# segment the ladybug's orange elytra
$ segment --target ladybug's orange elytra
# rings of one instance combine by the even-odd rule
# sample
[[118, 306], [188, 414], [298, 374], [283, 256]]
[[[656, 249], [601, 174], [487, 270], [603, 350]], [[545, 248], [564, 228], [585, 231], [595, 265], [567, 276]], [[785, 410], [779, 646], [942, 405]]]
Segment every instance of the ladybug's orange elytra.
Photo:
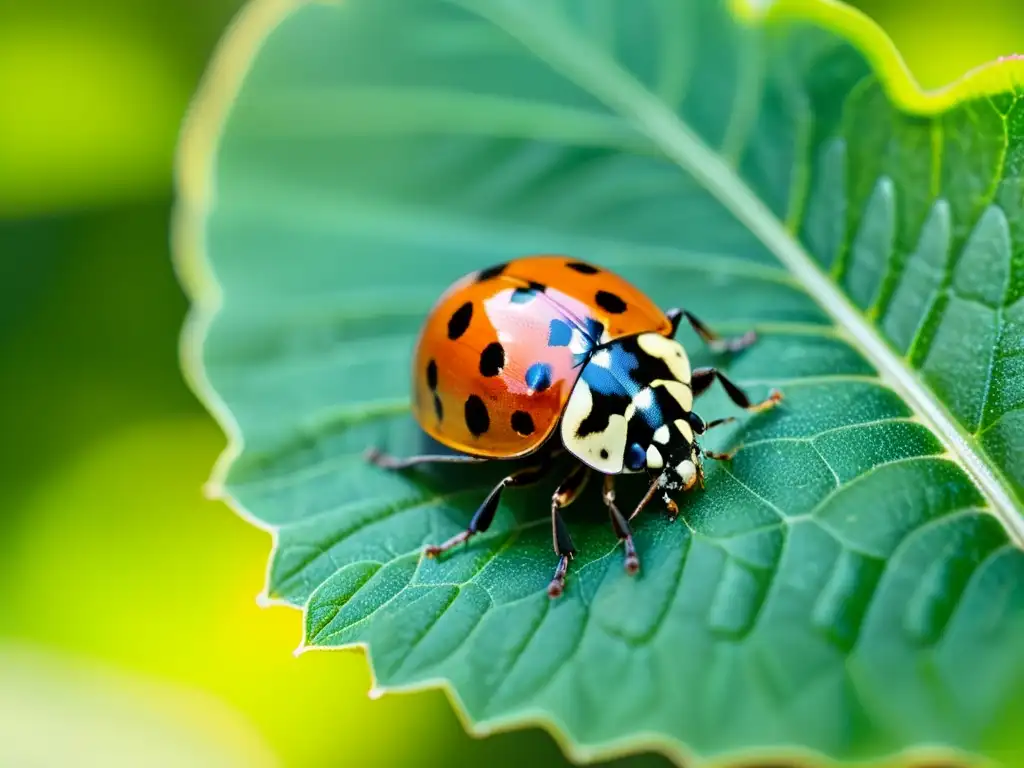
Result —
[[583, 262], [557, 257], [538, 256], [519, 260], [471, 274], [456, 282], [440, 299], [426, 319], [416, 349], [412, 371], [414, 415], [425, 431], [440, 443], [470, 455], [512, 459], [537, 451], [555, 428], [582, 367], [579, 363], [582, 341], [577, 338], [598, 323], [603, 330], [599, 342], [649, 331], [669, 333], [672, 322], [651, 300], [624, 279]]

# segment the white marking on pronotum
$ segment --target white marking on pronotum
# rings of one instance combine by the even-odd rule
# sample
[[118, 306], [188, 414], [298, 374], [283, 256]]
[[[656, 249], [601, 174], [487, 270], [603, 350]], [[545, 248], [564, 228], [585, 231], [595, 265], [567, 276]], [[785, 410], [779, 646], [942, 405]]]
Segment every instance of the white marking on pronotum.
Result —
[[639, 391], [633, 398], [633, 402], [638, 409], [647, 410], [651, 408], [654, 402], [653, 392], [650, 387], [646, 387]]
[[681, 419], [675, 419], [674, 424], [677, 429], [689, 443], [693, 444], [694, 438], [692, 428], [689, 424]]
[[[569, 451], [586, 464], [599, 471], [609, 474], [615, 474], [622, 471], [624, 463], [624, 454], [627, 435], [627, 419], [621, 414], [610, 414], [608, 426], [604, 430], [581, 437], [578, 434], [579, 427], [594, 408], [594, 395], [589, 386], [581, 379], [575, 385], [562, 417], [561, 432], [563, 443]], [[601, 455], [601, 450], [605, 450], [605, 456]]]
[[652, 469], [660, 469], [664, 466], [663, 458], [657, 447], [652, 444], [648, 448], [646, 454], [646, 462], [648, 467]]
[[646, 333], [637, 336], [637, 343], [647, 354], [664, 362], [671, 372], [674, 378], [681, 382], [690, 382], [691, 372], [688, 359], [681, 345], [677, 342], [655, 333]]
[[670, 395], [674, 398], [683, 410], [692, 412], [693, 400], [692, 392], [689, 386], [678, 381], [658, 380], [652, 383], [655, 386], [660, 386], [666, 389]]

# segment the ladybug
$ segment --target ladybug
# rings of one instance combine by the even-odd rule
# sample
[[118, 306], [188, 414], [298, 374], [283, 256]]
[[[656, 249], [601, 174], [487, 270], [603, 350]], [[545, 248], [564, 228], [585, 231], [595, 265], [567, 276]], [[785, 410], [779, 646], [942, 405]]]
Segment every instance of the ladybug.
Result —
[[[705, 422], [692, 409], [693, 401], [717, 379], [733, 402], [750, 412], [764, 411], [779, 403], [783, 395], [774, 389], [763, 402], [752, 403], [744, 392], [715, 367], [691, 369], [684, 347], [673, 338], [683, 317], [714, 352], [735, 352], [750, 346], [756, 338], [752, 331], [736, 338], [721, 338], [685, 309], [662, 310], [636, 287], [606, 269], [566, 256], [544, 255], [521, 258], [468, 274], [454, 283], [430, 310], [417, 343], [412, 371], [413, 412], [425, 433], [459, 454], [393, 457], [371, 448], [366, 457], [379, 467], [400, 470], [426, 463], [474, 463], [532, 457], [536, 460], [502, 478], [478, 508], [465, 531], [424, 551], [434, 557], [489, 529], [504, 489], [536, 482], [550, 469], [554, 457], [567, 451], [579, 461], [553, 494], [551, 506], [554, 551], [559, 559], [547, 591], [552, 598], [562, 594], [569, 563], [576, 551], [561, 512], [579, 496], [592, 471], [604, 474], [603, 497], [615, 533], [624, 545], [625, 569], [632, 574], [640, 569], [629, 523], [660, 490], [673, 519], [679, 511], [670, 494], [704, 485], [702, 457], [728, 461], [732, 455], [702, 450], [696, 439], [710, 428], [736, 420], [732, 416]], [[652, 484], [628, 520], [616, 506], [615, 475], [646, 472]]]

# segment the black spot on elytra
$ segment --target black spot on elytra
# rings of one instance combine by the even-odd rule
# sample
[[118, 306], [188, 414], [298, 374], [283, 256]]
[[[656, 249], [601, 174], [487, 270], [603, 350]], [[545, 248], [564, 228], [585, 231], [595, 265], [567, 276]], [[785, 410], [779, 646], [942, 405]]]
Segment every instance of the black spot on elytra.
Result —
[[515, 411], [511, 417], [511, 426], [515, 432], [523, 436], [528, 436], [532, 434], [535, 428], [533, 420], [529, 413], [522, 411]]
[[464, 416], [467, 427], [472, 434], [478, 437], [487, 432], [490, 426], [490, 419], [486, 406], [481, 398], [476, 395], [470, 395], [465, 403], [464, 410]]
[[439, 421], [443, 420], [443, 407], [442, 402], [439, 395], [435, 393], [433, 399], [434, 408], [437, 418]]
[[485, 348], [481, 354], [479, 364], [479, 370], [482, 375], [486, 377], [498, 376], [505, 364], [505, 353], [502, 345], [498, 342], [492, 342]]
[[591, 275], [600, 272], [597, 268], [587, 263], [575, 261], [577, 262], [568, 262], [565, 266], [581, 274]]
[[525, 376], [525, 381], [528, 387], [535, 392], [542, 392], [549, 388], [552, 382], [552, 369], [550, 365], [545, 363], [535, 363], [527, 369]]
[[606, 449], [602, 448], [600, 452], [600, 457], [603, 459], [608, 459], [609, 455], [608, 451]]
[[477, 275], [477, 281], [480, 282], [488, 280], [498, 276], [502, 274], [509, 264], [506, 263], [501, 263], [479, 271]]
[[426, 369], [426, 376], [429, 389], [432, 391], [436, 390], [438, 385], [438, 370], [436, 361], [432, 359], [429, 362]]
[[471, 302], [466, 302], [455, 311], [449, 320], [448, 325], [448, 336], [450, 340], [455, 340], [461, 337], [465, 333], [469, 326], [473, 313], [473, 306]]
[[625, 311], [627, 306], [625, 302], [617, 295], [603, 290], [599, 290], [596, 295], [595, 299], [598, 306], [612, 314], [619, 314]]

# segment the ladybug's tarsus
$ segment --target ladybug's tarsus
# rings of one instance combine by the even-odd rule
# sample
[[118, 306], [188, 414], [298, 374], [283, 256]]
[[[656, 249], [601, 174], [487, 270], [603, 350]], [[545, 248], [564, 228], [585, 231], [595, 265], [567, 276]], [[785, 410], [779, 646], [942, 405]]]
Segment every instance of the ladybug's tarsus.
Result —
[[783, 400], [783, 394], [777, 389], [772, 389], [770, 392], [768, 397], [762, 402], [751, 407], [749, 410], [757, 412], [769, 410], [773, 408]]
[[707, 326], [690, 312], [679, 308], [668, 309], [666, 315], [672, 324], [671, 336], [674, 337], [677, 331], [681, 320], [685, 317], [689, 324], [713, 352], [738, 352], [752, 345], [757, 339], [757, 333], [752, 330], [738, 337], [722, 337]]
[[423, 552], [426, 557], [430, 558], [434, 558], [454, 547], [466, 541], [472, 536], [475, 531], [465, 530], [447, 540], [439, 545], [427, 545]]
[[563, 594], [565, 586], [565, 578], [569, 562], [571, 555], [561, 555], [553, 577], [547, 588], [547, 592], [550, 598], [554, 599], [559, 597]]
[[739, 450], [738, 448], [728, 452], [717, 452], [708, 450], [704, 450], [704, 457], [721, 461], [731, 461]]

